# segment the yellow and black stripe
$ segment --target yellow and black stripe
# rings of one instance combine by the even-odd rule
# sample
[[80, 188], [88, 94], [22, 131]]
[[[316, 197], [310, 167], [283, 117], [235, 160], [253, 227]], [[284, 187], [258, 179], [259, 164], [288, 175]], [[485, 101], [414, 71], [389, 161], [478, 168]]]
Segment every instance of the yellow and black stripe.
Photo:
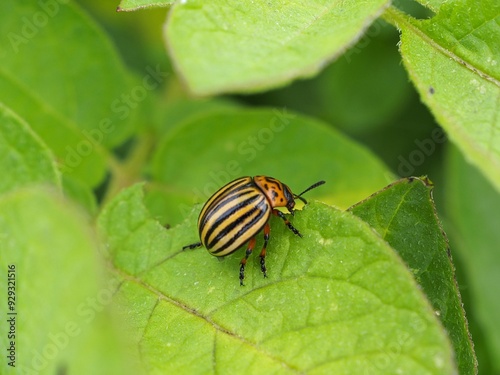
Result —
[[243, 177], [235, 180], [223, 187], [212, 196], [203, 207], [198, 220], [199, 233], [201, 242], [213, 256], [224, 256], [232, 253], [255, 236], [265, 225], [269, 219], [272, 209], [270, 204], [265, 195], [255, 183], [252, 177]]

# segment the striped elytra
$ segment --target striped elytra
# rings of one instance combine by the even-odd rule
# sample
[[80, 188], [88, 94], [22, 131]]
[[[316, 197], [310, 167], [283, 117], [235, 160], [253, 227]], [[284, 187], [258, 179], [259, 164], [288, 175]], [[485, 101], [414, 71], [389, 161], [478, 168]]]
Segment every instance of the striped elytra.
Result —
[[242, 177], [228, 183], [211, 196], [202, 208], [198, 220], [198, 227], [200, 242], [182, 247], [192, 249], [203, 246], [213, 255], [220, 257], [230, 254], [238, 249], [246, 243], [248, 243], [245, 255], [240, 264], [240, 285], [243, 285], [245, 264], [255, 245], [255, 236], [262, 230], [264, 234], [264, 244], [260, 254], [261, 270], [266, 278], [265, 255], [270, 233], [270, 228], [268, 222], [271, 214], [281, 217], [289, 229], [295, 234], [301, 237], [300, 232], [289, 222], [284, 213], [274, 208], [279, 207], [286, 207], [293, 216], [296, 197], [306, 203], [307, 203], [301, 195], [318, 186], [322, 185], [325, 181], [320, 181], [297, 195], [291, 192], [289, 187], [275, 178], [264, 176]]
[[266, 197], [256, 186], [251, 177], [242, 177], [225, 186], [214, 194], [203, 207], [198, 220], [198, 229], [201, 242], [210, 253], [216, 256], [225, 256], [235, 251], [260, 231], [269, 219], [271, 210], [271, 206]]

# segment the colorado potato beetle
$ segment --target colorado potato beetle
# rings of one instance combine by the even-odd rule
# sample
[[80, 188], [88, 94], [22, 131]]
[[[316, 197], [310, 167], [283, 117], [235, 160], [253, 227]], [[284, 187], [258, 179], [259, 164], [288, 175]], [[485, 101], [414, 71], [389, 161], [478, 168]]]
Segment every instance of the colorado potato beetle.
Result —
[[294, 216], [295, 199], [299, 199], [307, 205], [307, 201], [301, 195], [325, 183], [325, 181], [319, 181], [297, 195], [293, 193], [287, 185], [274, 178], [266, 176], [247, 177], [239, 178], [226, 184], [210, 197], [201, 210], [198, 220], [198, 228], [200, 241], [183, 247], [183, 249], [193, 249], [203, 246], [214, 256], [221, 257], [231, 254], [244, 244], [248, 243], [245, 256], [241, 261], [239, 275], [240, 285], [243, 285], [245, 265], [256, 244], [256, 236], [262, 229], [264, 234], [264, 243], [260, 255], [261, 272], [267, 277], [265, 262], [266, 250], [270, 236], [270, 230], [269, 221], [271, 213], [283, 219], [285, 224], [295, 235], [302, 237], [301, 233], [292, 225], [283, 212], [276, 209], [278, 207], [286, 207], [291, 215]]

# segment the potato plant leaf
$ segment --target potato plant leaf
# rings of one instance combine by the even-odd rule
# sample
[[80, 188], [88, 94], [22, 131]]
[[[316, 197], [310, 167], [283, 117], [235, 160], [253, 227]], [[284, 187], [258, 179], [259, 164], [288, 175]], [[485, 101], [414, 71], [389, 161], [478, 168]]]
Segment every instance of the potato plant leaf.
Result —
[[[137, 104], [131, 91], [134, 83], [104, 32], [72, 2], [54, 1], [5, 1], [0, 4], [0, 100], [23, 118], [57, 157], [62, 171], [92, 187], [96, 186], [104, 177], [107, 159], [110, 155], [109, 148], [120, 144], [132, 132], [134, 125], [134, 109]], [[60, 41], [64, 34], [64, 42]], [[125, 102], [124, 97], [130, 98]]]
[[[105, 282], [97, 258], [98, 244], [86, 218], [70, 203], [61, 197], [60, 193], [37, 187], [19, 189], [0, 196], [0, 292], [7, 297], [7, 287], [14, 287], [14, 304], [9, 304], [9, 311], [3, 310], [4, 316], [0, 321], [0, 346], [2, 350], [2, 374], [44, 375], [65, 374], [86, 375], [139, 374], [130, 363], [118, 333], [118, 321], [112, 319], [109, 308], [118, 282]], [[13, 352], [13, 366], [7, 365], [6, 355]], [[15, 336], [7, 336], [9, 331]], [[3, 305], [7, 307], [6, 297]], [[9, 319], [14, 318], [14, 325]], [[7, 283], [8, 275], [11, 282]]]
[[102, 235], [108, 239], [108, 254], [112, 270], [122, 282], [117, 296], [128, 316], [130, 335], [148, 373], [270, 373], [401, 374], [455, 374], [455, 366], [451, 346], [444, 330], [413, 277], [399, 257], [369, 226], [353, 215], [313, 201], [293, 218], [294, 225], [302, 231], [304, 238], [295, 237], [278, 218], [271, 219], [272, 235], [267, 255], [268, 279], [262, 277], [257, 256], [251, 257], [247, 267], [246, 285], [241, 288], [237, 279], [242, 250], [219, 262], [204, 249], [181, 251], [182, 246], [197, 240], [195, 225], [198, 206], [183, 224], [167, 230], [152, 219], [143, 204], [142, 185], [137, 185], [123, 191], [101, 213], [98, 223]]
[[400, 48], [404, 64], [422, 99], [431, 110], [441, 126], [446, 130], [449, 137], [469, 160], [476, 165], [500, 192], [500, 118], [499, 114], [500, 80], [500, 27], [500, 2], [493, 0], [458, 0], [441, 5], [436, 16], [427, 20], [415, 20], [392, 9], [385, 17], [397, 25], [402, 34]]
[[47, 147], [31, 129], [26, 122], [4, 105], [0, 103], [0, 169], [2, 173], [0, 180], [0, 193], [4, 193], [25, 186], [32, 184], [43, 184], [61, 186], [61, 178], [56, 166], [55, 159], [53, 155]]
[[481, 357], [478, 351], [479, 365], [482, 373], [495, 373], [500, 372], [500, 357], [496, 354], [500, 352], [500, 327], [497, 323], [500, 312], [500, 303], [497, 286], [500, 282], [500, 276], [498, 272], [500, 265], [500, 233], [498, 229], [500, 206], [500, 194], [478, 170], [466, 161], [456, 148], [449, 150], [447, 165], [446, 207], [448, 216], [449, 232], [454, 235], [455, 241], [454, 246], [458, 252], [461, 267], [465, 278], [464, 283], [468, 297], [466, 307], [475, 325], [473, 333], [475, 345], [482, 351], [489, 350], [489, 358]]
[[461, 374], [470, 374], [477, 373], [477, 364], [459, 291], [455, 280], [454, 269], [451, 259], [451, 252], [447, 240], [436, 214], [432, 194], [432, 183], [426, 178], [410, 178], [400, 180], [349, 209], [373, 227], [388, 244], [395, 249], [413, 273], [416, 280], [420, 284], [445, 328], [449, 333], [456, 355], [457, 365]]
[[262, 0], [247, 2], [220, 0], [208, 2], [200, 0], [177, 1], [171, 8], [165, 30], [165, 39], [174, 63], [191, 91], [200, 95], [231, 91], [255, 91], [283, 85], [298, 77], [308, 77], [315, 74], [329, 61], [340, 54], [360, 37], [363, 32], [388, 4], [387, 0], [372, 0], [361, 2], [353, 0], [338, 1], [292, 2], [275, 3]]

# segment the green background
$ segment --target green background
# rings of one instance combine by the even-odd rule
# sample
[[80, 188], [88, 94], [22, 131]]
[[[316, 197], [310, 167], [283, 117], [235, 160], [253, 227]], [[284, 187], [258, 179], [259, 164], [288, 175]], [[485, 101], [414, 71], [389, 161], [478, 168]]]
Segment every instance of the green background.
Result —
[[[167, 1], [126, 0], [115, 4], [92, 1], [23, 0], [0, 5], [0, 237], [0, 295], [7, 296], [7, 266], [16, 264], [17, 371], [46, 374], [79, 373], [126, 374], [175, 373], [500, 374], [499, 278], [500, 146], [500, 48], [500, 6], [496, 0], [467, 0], [389, 3], [384, 1], [249, 2], [188, 0], [172, 5]], [[305, 195], [310, 203], [290, 219], [305, 237], [297, 238], [274, 216], [267, 260], [269, 278], [263, 279], [256, 254], [249, 258], [245, 288], [238, 285], [238, 269], [243, 250], [219, 262], [204, 250], [180, 251], [183, 246], [197, 241], [196, 219], [201, 206], [219, 187], [239, 176], [261, 174], [277, 177], [297, 193], [321, 179], [327, 183]], [[0, 327], [2, 352], [9, 347], [7, 320], [2, 317]], [[17, 373], [2, 361], [0, 373]]]

